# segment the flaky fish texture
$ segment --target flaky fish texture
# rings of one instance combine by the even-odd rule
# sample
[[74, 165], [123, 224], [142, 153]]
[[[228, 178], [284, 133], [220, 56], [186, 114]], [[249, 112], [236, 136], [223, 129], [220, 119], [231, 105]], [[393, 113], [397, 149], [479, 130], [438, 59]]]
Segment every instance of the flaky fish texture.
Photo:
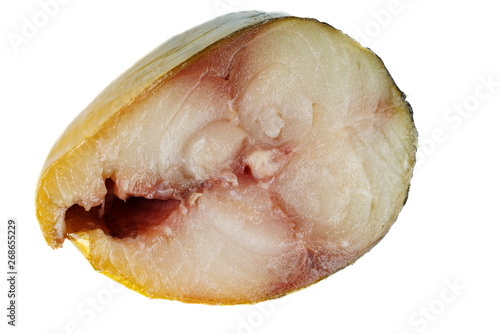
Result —
[[36, 213], [45, 239], [52, 248], [60, 248], [66, 238], [74, 243], [96, 270], [149, 297], [210, 304], [231, 304], [252, 303], [278, 297], [314, 283], [351, 264], [370, 249], [388, 232], [406, 201], [415, 160], [417, 136], [410, 107], [379, 58], [372, 52], [338, 30], [317, 20], [292, 17], [282, 13], [240, 12], [219, 17], [172, 38], [139, 61], [104, 90], [68, 127], [48, 156], [36, 191]]

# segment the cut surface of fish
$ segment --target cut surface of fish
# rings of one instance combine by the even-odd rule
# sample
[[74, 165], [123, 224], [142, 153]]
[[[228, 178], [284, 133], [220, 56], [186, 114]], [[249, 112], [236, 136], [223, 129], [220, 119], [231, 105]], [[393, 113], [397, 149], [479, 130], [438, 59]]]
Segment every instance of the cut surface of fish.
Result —
[[251, 303], [278, 297], [316, 282], [351, 264], [375, 245], [388, 232], [406, 201], [414, 164], [417, 136], [410, 106], [378, 57], [338, 30], [316, 20], [257, 12], [243, 12], [223, 16], [173, 38], [141, 60], [104, 90], [73, 122], [55, 145], [47, 160], [37, 189], [36, 202], [38, 219], [46, 241], [53, 248], [61, 247], [65, 239], [71, 240], [96, 270], [149, 297], [212, 304], [232, 304]]

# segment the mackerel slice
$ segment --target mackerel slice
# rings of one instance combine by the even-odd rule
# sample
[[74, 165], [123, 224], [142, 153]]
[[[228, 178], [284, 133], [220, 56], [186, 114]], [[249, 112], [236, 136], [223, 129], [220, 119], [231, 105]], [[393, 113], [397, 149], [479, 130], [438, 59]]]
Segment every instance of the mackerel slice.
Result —
[[138, 62], [106, 88], [68, 127], [48, 156], [36, 192], [36, 210], [41, 229], [49, 247], [60, 248], [66, 238], [74, 243], [96, 270], [149, 297], [212, 304], [232, 304], [251, 303], [278, 297], [316, 282], [352, 263], [374, 246], [387, 232], [396, 219], [406, 200], [414, 165], [417, 136], [410, 107], [378, 57], [338, 30], [312, 19], [292, 17], [282, 13], [240, 12], [219, 17], [172, 38]]

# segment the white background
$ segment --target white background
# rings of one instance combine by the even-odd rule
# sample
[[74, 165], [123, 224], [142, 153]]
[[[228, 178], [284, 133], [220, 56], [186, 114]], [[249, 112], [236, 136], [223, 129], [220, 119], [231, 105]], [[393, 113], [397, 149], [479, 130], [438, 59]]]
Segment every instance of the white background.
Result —
[[[499, 175], [500, 77], [499, 8], [490, 0], [460, 1], [401, 0], [329, 1], [217, 0], [187, 1], [126, 1], [68, 0], [22, 44], [15, 46], [9, 39], [15, 34], [22, 37], [23, 25], [41, 15], [42, 7], [37, 0], [3, 1], [0, 6], [1, 177], [0, 314], [2, 333], [291, 333], [374, 333], [395, 334], [438, 333], [500, 333], [500, 287], [499, 258], [500, 252]], [[285, 11], [292, 15], [318, 18], [353, 36], [380, 56], [413, 107], [415, 122], [420, 134], [419, 163], [415, 171], [408, 203], [384, 240], [352, 266], [311, 287], [276, 301], [256, 305], [221, 307], [183, 304], [179, 302], [152, 300], [114, 284], [103, 275], [96, 273], [71, 244], [55, 252], [47, 246], [38, 227], [34, 209], [34, 192], [42, 165], [52, 145], [67, 125], [107, 84], [141, 57], [168, 38], [227, 11], [249, 9]], [[6, 243], [6, 222], [12, 216], [18, 221], [18, 327], [7, 326]]]

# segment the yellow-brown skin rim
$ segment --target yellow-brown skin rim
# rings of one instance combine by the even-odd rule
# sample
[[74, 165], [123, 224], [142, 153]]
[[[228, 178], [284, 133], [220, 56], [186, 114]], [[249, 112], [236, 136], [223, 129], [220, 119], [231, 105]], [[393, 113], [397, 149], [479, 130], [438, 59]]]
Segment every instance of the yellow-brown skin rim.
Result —
[[[101, 130], [105, 129], [112, 120], [128, 109], [135, 101], [156, 90], [158, 86], [170, 78], [182, 69], [209, 51], [233, 36], [271, 23], [278, 20], [304, 20], [315, 21], [335, 29], [329, 25], [318, 21], [314, 19], [300, 18], [279, 14], [275, 16], [233, 31], [185, 59], [171, 69], [164, 69], [158, 77], [145, 86], [143, 90], [132, 96], [116, 110], [103, 108], [95, 110], [91, 108], [94, 102], [81, 113], [73, 123], [77, 123], [83, 118], [96, 111], [102, 114], [103, 121], [80, 140], [74, 143], [70, 149], [61, 154], [61, 147], [68, 146], [67, 142], [72, 140], [71, 135], [74, 130], [70, 125], [51, 151], [46, 162], [50, 164], [45, 167], [40, 179], [36, 192], [36, 214], [48, 245], [55, 249], [61, 247], [65, 238], [69, 238], [82, 253], [96, 270], [131, 289], [150, 298], [160, 298], [149, 295], [141, 288], [124, 278], [107, 271], [101, 271], [97, 268], [89, 257], [89, 251], [84, 242], [77, 234], [67, 235], [61, 240], [56, 238], [48, 226], [54, 225], [54, 221], [49, 221], [44, 217], [49, 213], [45, 207], [45, 203], [51, 202], [47, 193], [42, 191], [43, 182], [53, 168], [69, 157], [75, 150]], [[224, 305], [243, 304], [239, 302], [225, 303], [209, 300], [202, 300], [179, 298], [168, 298], [187, 303], [199, 303], [217, 305]], [[405, 111], [407, 111], [413, 123], [413, 113], [411, 107], [405, 99], [405, 95], [397, 87], [389, 73], [388, 74], [396, 90], [402, 97], [406, 105]], [[306, 286], [280, 294], [258, 300], [242, 303], [251, 304], [281, 297], [311, 285]], [[354, 260], [347, 263], [340, 270], [355, 262], [360, 256], [373, 248], [383, 237], [378, 240], [365, 252], [358, 254]], [[113, 92], [112, 86], [108, 86], [101, 95], [108, 91]], [[134, 72], [138, 63], [125, 73]], [[414, 166], [415, 158], [413, 154], [410, 164]], [[389, 223], [393, 223], [397, 219], [397, 213]], [[166, 49], [163, 54], [171, 53], [172, 49]], [[325, 276], [312, 284], [314, 284], [329, 276]], [[365, 49], [360, 44], [356, 43], [360, 49]], [[243, 12], [242, 21], [247, 18]], [[414, 135], [417, 139], [416, 129]], [[119, 82], [120, 77], [114, 82]], [[136, 70], [141, 71], [142, 67]]]

